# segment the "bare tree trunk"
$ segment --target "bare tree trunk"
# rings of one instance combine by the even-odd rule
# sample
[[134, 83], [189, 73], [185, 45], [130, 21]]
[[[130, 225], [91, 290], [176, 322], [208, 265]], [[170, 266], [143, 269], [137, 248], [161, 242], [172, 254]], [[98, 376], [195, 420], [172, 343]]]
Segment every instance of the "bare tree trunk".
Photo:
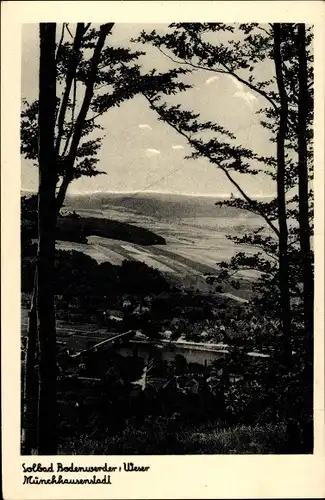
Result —
[[37, 270], [36, 268], [35, 273], [33, 293], [29, 312], [28, 331], [26, 350], [26, 356], [24, 366], [23, 396], [22, 441], [22, 454], [30, 455], [37, 446], [37, 411], [38, 389], [38, 380], [36, 372], [37, 336]]
[[281, 48], [281, 24], [275, 23], [273, 27], [274, 31], [274, 57], [277, 81], [280, 99], [280, 116], [279, 127], [277, 137], [277, 174], [276, 178], [277, 184], [278, 215], [279, 229], [279, 271], [280, 293], [281, 321], [282, 319], [284, 354], [285, 366], [289, 368], [291, 364], [292, 353], [291, 352], [291, 311], [289, 281], [288, 250], [288, 232], [286, 208], [285, 181], [285, 143], [288, 121], [288, 103], [283, 76]]
[[38, 453], [42, 455], [57, 454], [56, 362], [56, 335], [53, 281], [55, 245], [56, 207], [55, 199], [56, 177], [56, 169], [54, 137], [56, 110], [56, 76], [55, 45], [56, 23], [40, 23], [40, 66], [39, 89], [39, 182], [38, 205], [38, 258], [37, 281], [37, 302], [39, 353], [39, 394], [38, 417]]
[[[58, 138], [55, 144], [56, 100], [56, 66], [55, 39], [56, 25], [52, 23], [40, 23], [40, 69], [39, 120], [39, 183], [38, 206], [38, 250], [37, 275], [30, 315], [28, 352], [26, 363], [27, 378], [31, 383], [25, 381], [24, 393], [35, 388], [33, 395], [37, 399], [37, 384], [32, 384], [32, 376], [34, 372], [36, 347], [36, 332], [38, 327], [39, 371], [38, 418], [33, 418], [34, 422], [38, 421], [38, 454], [55, 454], [57, 449], [56, 394], [56, 335], [53, 281], [56, 219], [64, 200], [67, 189], [73, 177], [73, 167], [85, 120], [92, 96], [101, 53], [107, 36], [115, 23], [107, 23], [101, 26], [100, 33], [91, 62], [84, 99], [75, 126], [67, 162], [67, 168], [56, 200], [57, 166], [57, 156], [59, 152], [67, 106], [72, 83], [75, 76], [83, 36], [89, 26], [82, 23], [78, 23], [66, 81], [66, 87], [58, 118]], [[34, 438], [32, 434], [24, 432], [23, 441], [27, 442], [25, 448], [31, 451]], [[23, 412], [32, 415], [32, 406]]]
[[[303, 287], [304, 333], [305, 361], [303, 385], [306, 397], [305, 402], [306, 418], [311, 421], [313, 406], [313, 349], [314, 309], [314, 289], [313, 266], [310, 241], [311, 235], [309, 220], [308, 191], [307, 135], [308, 130], [308, 115], [309, 105], [307, 60], [306, 47], [306, 30], [304, 24], [298, 24], [298, 48], [299, 64], [298, 77], [299, 83], [298, 106], [298, 165], [299, 187], [299, 227], [300, 249], [301, 255], [300, 259], [302, 271]], [[312, 425], [304, 421], [305, 446], [312, 446]], [[307, 428], [311, 435], [307, 436]]]
[[308, 90], [308, 79], [306, 49], [306, 36], [304, 24], [298, 24], [298, 31], [299, 71], [299, 89], [298, 112], [298, 151], [299, 195], [299, 226], [300, 230], [299, 234], [301, 250], [301, 259], [304, 290], [304, 322], [306, 335], [311, 338], [313, 330], [313, 301], [314, 297], [313, 280], [313, 271], [310, 240], [311, 236], [309, 221], [308, 192], [308, 177], [307, 154], [307, 134], [308, 106], [309, 99]]

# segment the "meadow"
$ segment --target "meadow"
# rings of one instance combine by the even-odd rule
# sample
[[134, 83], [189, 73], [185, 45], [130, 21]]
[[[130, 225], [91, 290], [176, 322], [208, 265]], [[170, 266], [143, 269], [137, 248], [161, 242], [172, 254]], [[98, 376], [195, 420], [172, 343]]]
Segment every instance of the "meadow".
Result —
[[[124, 195], [105, 193], [95, 193], [90, 195], [69, 196], [65, 207], [68, 213], [74, 210], [79, 216], [93, 220], [112, 220], [135, 227], [140, 227], [163, 238], [166, 244], [140, 245], [136, 242], [97, 236], [95, 231], [87, 239], [87, 244], [58, 241], [57, 247], [62, 250], [75, 249], [93, 257], [98, 263], [109, 262], [120, 266], [124, 259], [139, 261], [165, 274], [178, 286], [195, 287], [203, 291], [211, 291], [211, 286], [207, 285], [204, 275], [216, 273], [220, 261], [228, 261], [237, 251], [254, 252], [250, 248], [236, 245], [225, 236], [245, 234], [247, 230], [261, 225], [259, 218], [243, 211], [227, 207], [218, 207], [214, 204], [221, 199], [217, 197], [179, 195], [160, 193], [147, 193]], [[248, 290], [249, 283], [258, 277], [253, 271], [244, 271], [239, 277]], [[224, 291], [243, 297], [242, 291], [228, 289]]]

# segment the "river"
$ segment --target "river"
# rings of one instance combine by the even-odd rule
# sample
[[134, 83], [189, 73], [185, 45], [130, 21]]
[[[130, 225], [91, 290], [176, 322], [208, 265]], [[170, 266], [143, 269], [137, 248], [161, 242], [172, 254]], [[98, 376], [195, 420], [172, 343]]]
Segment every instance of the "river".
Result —
[[131, 356], [137, 353], [138, 356], [146, 359], [151, 358], [159, 359], [162, 361], [170, 362], [174, 360], [177, 355], [182, 355], [188, 363], [197, 363], [203, 365], [207, 364], [208, 365], [214, 361], [223, 357], [227, 354], [226, 350], [220, 347], [218, 350], [211, 347], [210, 349], [199, 345], [195, 346], [182, 344], [175, 342], [168, 342], [156, 344], [148, 341], [130, 341], [129, 344], [119, 347], [116, 351], [123, 356]]

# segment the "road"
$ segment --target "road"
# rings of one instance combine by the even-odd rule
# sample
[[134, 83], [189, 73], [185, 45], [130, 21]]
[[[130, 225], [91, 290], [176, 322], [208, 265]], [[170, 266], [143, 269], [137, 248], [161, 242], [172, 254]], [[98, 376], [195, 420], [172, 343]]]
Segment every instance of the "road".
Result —
[[[62, 342], [73, 351], [78, 351], [86, 348], [89, 342], [96, 343], [116, 335], [116, 333], [107, 332], [107, 328], [98, 325], [85, 323], [81, 325], [76, 324], [75, 326], [68, 322], [60, 320], [57, 320], [56, 325], [58, 344]], [[28, 328], [28, 312], [27, 308], [22, 308], [21, 313], [21, 328], [22, 336], [26, 336]]]

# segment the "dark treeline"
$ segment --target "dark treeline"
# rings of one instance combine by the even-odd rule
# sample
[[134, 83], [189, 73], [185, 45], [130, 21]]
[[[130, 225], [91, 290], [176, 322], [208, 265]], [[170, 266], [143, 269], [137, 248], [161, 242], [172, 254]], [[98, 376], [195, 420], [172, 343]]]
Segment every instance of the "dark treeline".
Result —
[[[55, 232], [55, 236], [57, 240], [65, 240], [73, 242], [87, 243], [87, 236], [98, 236], [106, 238], [122, 240], [146, 246], [157, 244], [161, 245], [166, 243], [164, 238], [147, 229], [123, 222], [113, 220], [81, 215], [73, 212], [63, 215], [59, 215], [57, 221]], [[24, 212], [24, 225], [23, 230], [25, 230], [26, 237], [37, 239], [38, 232], [37, 223], [37, 195], [21, 197], [21, 211]]]
[[[56, 367], [56, 265], [64, 266], [61, 254], [55, 253], [55, 242], [62, 208], [69, 185], [82, 176], [102, 175], [97, 166], [103, 137], [97, 137], [101, 130], [96, 118], [137, 95], [141, 95], [158, 117], [184, 138], [192, 149], [192, 159], [206, 159], [225, 176], [237, 194], [216, 204], [247, 211], [261, 217], [261, 226], [242, 235], [228, 236], [236, 243], [256, 248], [255, 255], [239, 251], [230, 261], [218, 263], [224, 269], [223, 280], [231, 280], [234, 270], [250, 268], [262, 273], [250, 306], [255, 308], [258, 319], [255, 336], [261, 328], [260, 318], [277, 320], [277, 335], [272, 338], [272, 367], [263, 364], [262, 373], [253, 383], [233, 384], [231, 391], [234, 410], [242, 405], [249, 411], [249, 401], [258, 406], [261, 399], [276, 425], [285, 426], [285, 453], [313, 453], [313, 339], [314, 273], [312, 245], [313, 227], [313, 29], [304, 25], [283, 23], [226, 25], [221, 23], [172, 23], [165, 34], [142, 32], [136, 43], [151, 44], [179, 67], [161, 74], [155, 70], [144, 75], [137, 59], [146, 53], [109, 45], [114, 23], [103, 24], [97, 29], [88, 24], [78, 23], [73, 36], [66, 22], [60, 27], [61, 35], [57, 44], [57, 24], [41, 23], [39, 29], [40, 49], [39, 100], [24, 104], [21, 130], [22, 154], [39, 168], [39, 182], [37, 216], [37, 253], [33, 273], [25, 269], [31, 294], [24, 388], [24, 451], [55, 455], [58, 448], [57, 376]], [[192, 88], [182, 77], [200, 69], [229, 77], [257, 96], [260, 107], [256, 111], [274, 149], [274, 155], [264, 156], [241, 144], [235, 133], [221, 124], [202, 120], [199, 112], [170, 103], [165, 97]], [[137, 268], [133, 280], [123, 279], [123, 272], [103, 265], [103, 274], [118, 288], [120, 283], [134, 291], [138, 285], [137, 276], [142, 275], [142, 286], [165, 286], [160, 277], [145, 267]], [[269, 201], [251, 199], [245, 188], [245, 178], [252, 176], [268, 176], [273, 181], [276, 195]], [[87, 259], [82, 262], [93, 278], [78, 277], [72, 267], [68, 269], [72, 301], [73, 281], [77, 280], [84, 294], [97, 295], [97, 267]], [[264, 81], [260, 69], [268, 61], [272, 70]], [[30, 224], [28, 220], [23, 230], [29, 239]], [[124, 267], [132, 277], [132, 264], [126, 263]], [[77, 97], [81, 88], [85, 93], [79, 104]], [[229, 36], [225, 43], [218, 37], [219, 33]], [[216, 42], [207, 42], [207, 35]], [[35, 378], [35, 365], [38, 376], [38, 383]]]

